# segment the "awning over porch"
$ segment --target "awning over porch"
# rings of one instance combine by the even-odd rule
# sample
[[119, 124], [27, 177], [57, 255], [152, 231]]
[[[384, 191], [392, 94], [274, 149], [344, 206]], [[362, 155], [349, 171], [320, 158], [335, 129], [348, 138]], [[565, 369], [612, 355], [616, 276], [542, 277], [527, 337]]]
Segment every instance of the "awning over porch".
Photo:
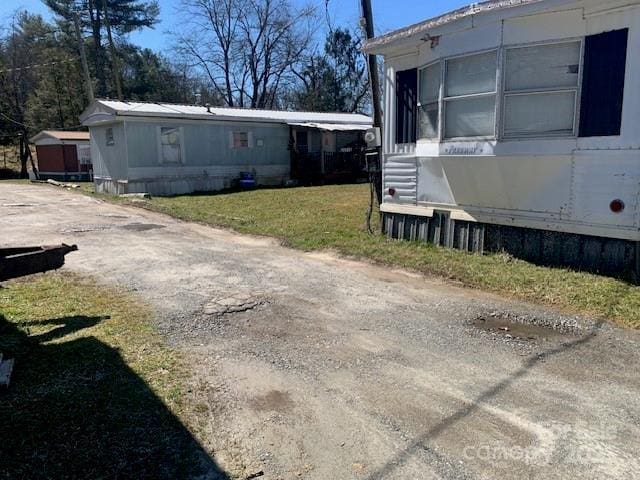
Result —
[[371, 125], [361, 124], [346, 124], [324, 123], [307, 122], [303, 123], [291, 122], [286, 123], [291, 126], [297, 127], [301, 127], [312, 128], [324, 131], [365, 131], [372, 127]]

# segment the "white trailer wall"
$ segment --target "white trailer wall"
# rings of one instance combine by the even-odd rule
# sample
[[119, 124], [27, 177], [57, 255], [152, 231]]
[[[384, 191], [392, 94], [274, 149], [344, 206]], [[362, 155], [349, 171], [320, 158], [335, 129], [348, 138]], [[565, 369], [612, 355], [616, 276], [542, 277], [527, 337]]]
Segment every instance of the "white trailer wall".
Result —
[[[428, 33], [442, 36], [434, 49], [429, 41], [418, 41], [413, 49], [405, 47], [385, 57], [386, 85], [384, 179], [385, 193], [383, 211], [430, 216], [435, 207], [456, 211], [460, 217], [474, 221], [612, 237], [629, 240], [639, 240], [640, 130], [640, 78], [640, 6], [631, 2], [556, 2], [544, 2], [552, 10], [539, 14], [540, 4], [533, 4], [524, 8], [493, 12], [446, 25]], [[422, 67], [443, 58], [507, 46], [576, 38], [622, 28], [629, 28], [626, 76], [621, 135], [612, 137], [513, 139], [449, 141], [419, 140], [415, 143], [396, 144], [395, 78], [398, 71]], [[623, 213], [613, 214], [608, 207], [614, 198], [621, 198], [627, 207]], [[497, 103], [500, 114], [502, 98], [499, 85]], [[502, 78], [500, 58], [498, 69], [498, 84]], [[388, 194], [391, 187], [396, 195]]]

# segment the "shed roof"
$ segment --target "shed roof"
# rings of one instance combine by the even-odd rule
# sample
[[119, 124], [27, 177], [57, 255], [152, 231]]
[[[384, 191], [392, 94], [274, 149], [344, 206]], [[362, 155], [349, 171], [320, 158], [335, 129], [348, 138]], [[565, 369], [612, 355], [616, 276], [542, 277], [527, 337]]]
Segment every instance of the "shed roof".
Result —
[[91, 116], [112, 118], [121, 116], [140, 117], [175, 118], [202, 120], [217, 120], [276, 123], [287, 123], [294, 122], [303, 123], [312, 122], [336, 124], [372, 125], [372, 118], [361, 114], [306, 112], [267, 110], [215, 107], [208, 108], [203, 106], [161, 103], [132, 102], [108, 100], [95, 100], [83, 113], [80, 118], [84, 124], [92, 123]]
[[374, 38], [366, 42], [364, 46], [364, 50], [369, 53], [377, 53], [382, 48], [401, 40], [407, 39], [416, 35], [423, 34], [429, 30], [463, 19], [470, 16], [487, 12], [541, 2], [546, 0], [488, 0], [486, 1], [472, 4], [458, 9], [388, 33]]
[[34, 143], [40, 140], [48, 138], [56, 140], [65, 141], [90, 141], [90, 136], [89, 132], [81, 131], [72, 131], [50, 130], [44, 130], [31, 137], [30, 141]]

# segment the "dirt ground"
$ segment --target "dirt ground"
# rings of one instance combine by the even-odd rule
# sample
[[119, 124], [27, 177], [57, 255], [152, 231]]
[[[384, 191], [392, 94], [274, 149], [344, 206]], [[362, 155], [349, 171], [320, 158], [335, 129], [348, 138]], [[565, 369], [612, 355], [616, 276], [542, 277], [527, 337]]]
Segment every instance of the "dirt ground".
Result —
[[185, 353], [194, 372], [189, 399], [200, 414], [198, 435], [210, 455], [234, 478], [295, 479], [629, 479], [640, 478], [640, 379], [640, 335], [591, 319], [579, 318], [426, 279], [416, 275], [337, 258], [329, 254], [310, 254], [283, 248], [272, 240], [242, 236], [51, 188], [4, 184], [0, 186], [0, 244], [77, 243], [80, 251], [68, 255], [67, 268], [134, 290], [157, 309], [159, 327], [171, 344]]

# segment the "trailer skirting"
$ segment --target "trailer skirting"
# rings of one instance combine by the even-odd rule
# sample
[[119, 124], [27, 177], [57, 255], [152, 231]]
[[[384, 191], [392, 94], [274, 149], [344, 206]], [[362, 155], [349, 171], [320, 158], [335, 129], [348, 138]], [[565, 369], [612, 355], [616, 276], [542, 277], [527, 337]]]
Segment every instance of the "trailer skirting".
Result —
[[[220, 176], [203, 175], [199, 176], [169, 177], [123, 180], [95, 177], [94, 181], [97, 192], [118, 195], [134, 193], [148, 193], [155, 196], [178, 195], [187, 194], [195, 192], [210, 192], [222, 190], [237, 185], [240, 176]], [[283, 186], [289, 178], [289, 175], [256, 175], [255, 179], [258, 186]]]
[[418, 216], [383, 212], [383, 233], [390, 238], [405, 240], [426, 242], [445, 247], [449, 247], [481, 254], [487, 252], [506, 252], [516, 257], [539, 265], [563, 267], [615, 276], [637, 281], [640, 277], [640, 242], [517, 227], [472, 222], [452, 219], [447, 211], [435, 211], [432, 217]]

